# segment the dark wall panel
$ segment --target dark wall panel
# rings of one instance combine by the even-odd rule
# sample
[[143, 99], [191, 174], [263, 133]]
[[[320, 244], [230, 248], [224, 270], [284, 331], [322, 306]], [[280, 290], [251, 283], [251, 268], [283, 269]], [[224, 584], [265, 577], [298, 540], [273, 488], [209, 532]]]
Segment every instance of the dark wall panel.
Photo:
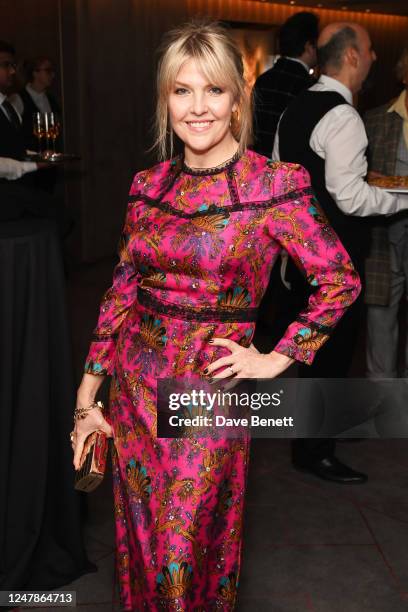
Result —
[[[60, 61], [59, 28], [59, 17], [58, 0], [0, 0], [0, 39], [4, 39], [12, 43], [16, 48], [18, 59], [41, 55], [49, 56], [58, 66]], [[58, 73], [55, 84], [56, 93], [60, 94], [60, 79]]]
[[[65, 74], [68, 83], [68, 71], [71, 79], [77, 77], [69, 88], [76, 91], [76, 102], [71, 98], [66, 105], [66, 122], [69, 127], [68, 141], [72, 150], [81, 150], [83, 175], [82, 188], [74, 190], [81, 200], [76, 206], [82, 217], [81, 249], [85, 260], [91, 260], [110, 253], [114, 250], [123, 221], [129, 186], [134, 173], [154, 161], [154, 155], [148, 151], [152, 141], [151, 132], [153, 105], [155, 50], [164, 31], [188, 17], [182, 3], [175, 0], [121, 0], [117, 3], [110, 0], [78, 0], [75, 5], [76, 19], [72, 20], [72, 0], [62, 0], [62, 31], [64, 55], [63, 62], [67, 67]], [[78, 65], [76, 75], [70, 51], [71, 46], [76, 47]], [[70, 118], [71, 107], [76, 104], [80, 111], [75, 114], [75, 123]]]

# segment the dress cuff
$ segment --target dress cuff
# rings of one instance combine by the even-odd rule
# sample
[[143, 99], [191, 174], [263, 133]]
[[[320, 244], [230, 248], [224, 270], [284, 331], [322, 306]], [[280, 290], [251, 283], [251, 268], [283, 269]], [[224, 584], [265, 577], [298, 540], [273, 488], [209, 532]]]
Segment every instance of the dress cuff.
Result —
[[328, 340], [330, 329], [313, 323], [309, 324], [298, 321], [294, 321], [288, 328], [285, 334], [273, 350], [285, 355], [297, 361], [311, 365], [315, 357], [317, 350]]
[[84, 372], [95, 375], [109, 375], [113, 373], [113, 360], [116, 348], [114, 339], [108, 339], [110, 340], [98, 341], [98, 340], [91, 343], [89, 352], [85, 363]]

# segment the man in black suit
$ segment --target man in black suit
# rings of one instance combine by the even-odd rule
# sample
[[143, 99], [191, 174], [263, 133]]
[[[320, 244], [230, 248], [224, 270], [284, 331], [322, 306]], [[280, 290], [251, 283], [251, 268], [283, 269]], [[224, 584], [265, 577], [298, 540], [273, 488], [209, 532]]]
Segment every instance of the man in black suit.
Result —
[[316, 44], [318, 36], [318, 18], [315, 14], [307, 12], [299, 12], [288, 19], [279, 30], [279, 49], [281, 56], [273, 67], [259, 76], [254, 87], [254, 134], [255, 140], [254, 149], [259, 153], [271, 158], [275, 134], [280, 117], [291, 100], [314, 83], [314, 79], [309, 74], [310, 70], [316, 66]]
[[[267, 291], [262, 301], [255, 333], [254, 344], [264, 352], [269, 352], [281, 338], [288, 325], [305, 306], [309, 292], [309, 286], [299, 274], [295, 265], [289, 260], [285, 273], [285, 280], [292, 290], [287, 290], [280, 281], [277, 265], [273, 270]], [[296, 105], [298, 116], [292, 114], [289, 123], [293, 128], [290, 135], [282, 134], [283, 145], [301, 150], [304, 154], [308, 149], [307, 140], [300, 141], [300, 133], [319, 110], [312, 104], [307, 107], [302, 101], [310, 86], [316, 87], [301, 65], [296, 68], [298, 74], [304, 77], [302, 88], [298, 79], [290, 81], [289, 76], [284, 77], [277, 69], [272, 81], [272, 75], [278, 63], [270, 70], [269, 87], [270, 99], [273, 99], [275, 89], [283, 88], [285, 78], [290, 88], [285, 98], [279, 91], [275, 94], [276, 102], [276, 113], [264, 113], [267, 130], [273, 130], [273, 139], [281, 130], [280, 113], [285, 117], [284, 111], [288, 108], [287, 112]], [[323, 479], [345, 484], [363, 483], [367, 479], [366, 475], [356, 471], [339, 461], [335, 456], [335, 440], [322, 438], [304, 439], [300, 438], [292, 442], [292, 456], [293, 464], [297, 469], [310, 472]], [[338, 345], [332, 338], [313, 366], [299, 366], [298, 371], [299, 377], [337, 377], [346, 376], [352, 352], [351, 344], [356, 335], [356, 330], [347, 327], [354, 319], [348, 315], [339, 327], [341, 336], [348, 339], [348, 344], [340, 351]], [[289, 41], [303, 41], [304, 57], [313, 56], [313, 65], [316, 65], [317, 35], [317, 19], [314, 14], [316, 38], [311, 38], [311, 29], [305, 26], [309, 21], [309, 13], [297, 13], [285, 23], [280, 34], [281, 52]], [[314, 175], [306, 159], [293, 156], [282, 156], [281, 160], [301, 163], [311, 172], [313, 185]], [[320, 403], [316, 401], [315, 411], [310, 413], [309, 418], [318, 422], [322, 419]], [[288, 67], [296, 62], [284, 58]], [[257, 139], [258, 143], [266, 135], [261, 132]], [[272, 155], [270, 145], [268, 156]], [[363, 241], [360, 235], [359, 244]], [[324, 159], [321, 163], [324, 169]]]
[[[254, 147], [256, 151], [268, 157], [272, 156], [273, 145], [279, 120], [289, 103], [305, 90], [314, 84], [315, 80], [309, 73], [312, 68], [316, 66], [316, 48], [318, 36], [318, 16], [309, 12], [299, 12], [288, 19], [279, 30], [278, 39], [281, 56], [273, 67], [258, 77], [254, 87]], [[255, 333], [255, 343], [263, 352], [270, 352], [282, 336], [290, 321], [287, 314], [300, 311], [297, 297], [282, 284], [279, 266], [275, 265], [265, 294], [261, 303]], [[289, 268], [285, 277], [290, 284], [294, 272]]]
[[55, 200], [45, 193], [35, 187], [32, 173], [38, 170], [47, 168], [51, 165], [45, 162], [36, 163], [26, 160], [26, 152], [21, 120], [20, 116], [8, 99], [7, 95], [14, 82], [15, 74], [15, 52], [13, 47], [4, 41], [0, 41], [0, 221], [11, 221], [27, 215], [45, 217], [56, 217], [58, 212]]

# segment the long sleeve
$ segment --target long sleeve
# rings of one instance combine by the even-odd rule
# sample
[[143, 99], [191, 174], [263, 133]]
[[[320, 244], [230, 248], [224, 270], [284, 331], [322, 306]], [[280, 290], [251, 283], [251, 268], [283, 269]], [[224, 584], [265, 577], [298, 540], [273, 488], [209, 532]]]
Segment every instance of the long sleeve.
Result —
[[[361, 289], [359, 277], [346, 251], [321, 210], [315, 197], [308, 194], [275, 206], [272, 210], [269, 219], [268, 231], [271, 238], [280, 244], [294, 261], [306, 278], [308, 282], [315, 290], [311, 295], [307, 306], [290, 325], [274, 350], [311, 365], [317, 350], [328, 340], [332, 330], [357, 297]], [[307, 190], [310, 185], [309, 174], [300, 166], [296, 174], [297, 190]]]
[[408, 209], [408, 195], [396, 195], [379, 188], [368, 185], [365, 179], [367, 172], [367, 164], [366, 151], [368, 142], [363, 122], [356, 110], [350, 105], [345, 104], [336, 107], [327, 113], [314, 128], [310, 140], [310, 146], [317, 154], [325, 160], [325, 180], [327, 188], [339, 207], [345, 214], [358, 216], [381, 215], [387, 215]]
[[0, 178], [4, 178], [8, 180], [15, 180], [20, 178], [25, 174], [37, 170], [37, 164], [33, 162], [27, 162], [16, 160], [9, 158], [0, 158]]
[[113, 363], [116, 347], [116, 341], [120, 327], [126, 317], [129, 310], [136, 299], [139, 275], [134, 266], [131, 250], [133, 220], [136, 203], [129, 203], [125, 223], [120, 242], [119, 251], [119, 262], [113, 271], [113, 283], [102, 299], [98, 321], [85, 365], [85, 372], [97, 375], [112, 374], [113, 370]]

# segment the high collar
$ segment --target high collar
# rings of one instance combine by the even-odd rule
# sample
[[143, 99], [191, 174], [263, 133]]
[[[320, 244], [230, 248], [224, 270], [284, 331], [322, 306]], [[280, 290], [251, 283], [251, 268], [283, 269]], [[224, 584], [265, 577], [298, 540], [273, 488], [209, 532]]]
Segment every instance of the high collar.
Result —
[[184, 173], [197, 176], [205, 176], [219, 174], [233, 167], [236, 163], [241, 157], [242, 153], [238, 150], [231, 158], [227, 160], [223, 163], [217, 166], [209, 168], [197, 168], [189, 167], [182, 159], [182, 169]]

